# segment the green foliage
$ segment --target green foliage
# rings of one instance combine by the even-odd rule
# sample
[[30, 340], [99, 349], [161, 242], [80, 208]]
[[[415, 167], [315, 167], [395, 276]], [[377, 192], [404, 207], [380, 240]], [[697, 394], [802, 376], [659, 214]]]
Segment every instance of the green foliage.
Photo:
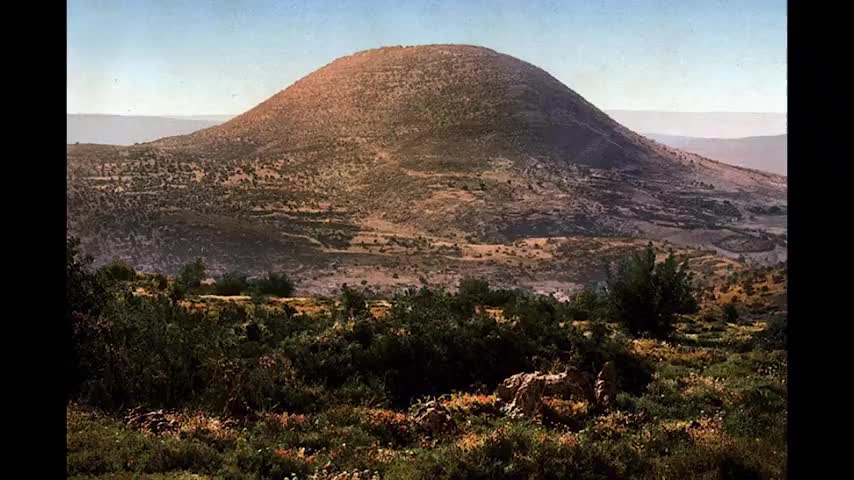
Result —
[[156, 290], [163, 291], [167, 290], [169, 283], [167, 277], [160, 273], [155, 274], [151, 280], [153, 285]]
[[161, 473], [184, 470], [190, 470], [201, 473], [214, 473], [223, 459], [221, 453], [211, 446], [197, 440], [189, 439], [151, 437], [140, 432], [128, 430], [119, 422], [93, 412], [83, 412], [76, 408], [69, 410], [67, 421], [69, 431], [75, 434], [68, 436], [66, 463], [69, 475], [101, 475], [120, 472], [131, 472], [135, 474], [124, 478], [140, 478], [145, 474]]
[[99, 269], [99, 273], [106, 276], [109, 280], [116, 281], [130, 281], [136, 279], [136, 273], [132, 266], [131, 266], [125, 261], [121, 259], [113, 259], [111, 262], [103, 266]]
[[101, 312], [109, 302], [111, 293], [103, 277], [92, 272], [91, 268], [92, 260], [91, 256], [83, 256], [80, 251], [80, 240], [74, 237], [67, 237], [66, 244], [65, 333], [67, 341], [65, 348], [65, 357], [66, 395], [71, 396], [76, 394], [87, 373], [85, 364], [81, 361], [85, 353], [85, 346], [78, 342], [82, 332], [89, 330], [95, 324]]
[[464, 311], [473, 311], [474, 307], [479, 306], [502, 307], [511, 302], [523, 293], [515, 290], [491, 288], [487, 279], [472, 277], [464, 277], [459, 281], [457, 293], [455, 299], [458, 306]]
[[222, 275], [216, 282], [214, 289], [215, 295], [230, 296], [239, 295], [250, 288], [249, 286], [246, 275], [238, 272], [229, 272]]
[[[77, 379], [69, 409], [67, 459], [69, 476], [80, 478], [192, 478], [191, 474], [214, 478], [355, 478], [343, 472], [360, 471], [359, 478], [424, 479], [683, 478], [781, 478], [785, 477], [786, 352], [757, 350], [726, 355], [726, 346], [702, 347], [682, 344], [680, 335], [666, 343], [650, 341], [632, 342], [603, 321], [611, 297], [592, 289], [563, 304], [550, 297], [513, 291], [504, 298], [483, 281], [468, 282], [457, 295], [429, 287], [399, 293], [386, 313], [375, 318], [367, 308], [368, 291], [344, 287], [339, 300], [342, 309], [302, 315], [279, 302], [257, 303], [199, 299], [189, 308], [170, 300], [174, 290], [151, 290], [152, 296], [132, 296], [125, 285], [94, 273], [69, 238], [67, 269], [68, 317], [76, 319], [70, 335], [76, 356], [71, 359]], [[577, 369], [591, 382], [607, 360], [616, 363], [619, 392], [614, 410], [567, 411], [550, 402], [543, 421], [506, 418], [487, 394], [505, 377], [523, 371]], [[132, 430], [117, 414], [134, 405], [208, 417], [213, 431], [184, 430], [158, 435]], [[462, 392], [455, 407], [448, 406], [456, 431], [426, 439], [406, 413], [417, 399], [436, 398], [445, 402], [450, 392]], [[502, 307], [502, 315], [496, 317], [479, 308], [494, 302]], [[695, 428], [711, 429], [701, 443], [692, 437]], [[663, 279], [651, 281], [655, 285], [671, 285]], [[463, 408], [458, 405], [485, 405], [481, 408]], [[781, 331], [770, 324], [765, 332]], [[589, 320], [575, 327], [572, 320]]]
[[430, 450], [424, 449], [416, 451], [415, 459], [398, 461], [390, 467], [385, 478], [392, 479], [502, 479], [506, 480], [575, 478], [582, 479], [636, 478], [649, 468], [649, 462], [626, 442], [615, 442], [603, 448], [585, 444], [575, 446], [562, 444], [553, 436], [547, 436], [542, 428], [529, 424], [505, 424], [493, 425], [490, 431], [482, 432], [483, 441], [475, 447], [465, 448], [453, 445]]
[[757, 344], [760, 348], [768, 350], [787, 350], [788, 341], [787, 328], [787, 315], [783, 314], [772, 317], [768, 322], [765, 330], [758, 335]]
[[292, 296], [295, 288], [294, 284], [285, 273], [277, 272], [268, 272], [265, 276], [256, 280], [252, 284], [253, 290], [259, 294], [264, 295], [270, 295], [280, 297], [288, 297]]
[[690, 274], [685, 263], [679, 264], [672, 252], [664, 262], [656, 264], [654, 250], [651, 242], [643, 252], [624, 259], [619, 263], [615, 272], [608, 270], [608, 279], [607, 284], [609, 301], [615, 318], [626, 326], [630, 332], [636, 335], [648, 333], [660, 337], [665, 337], [671, 334], [673, 319], [676, 314], [694, 313], [697, 309], [697, 303], [693, 291]]
[[739, 315], [738, 309], [735, 301], [732, 301], [724, 305], [723, 310], [723, 317], [726, 322], [730, 323], [734, 323], [738, 321]]
[[205, 278], [206, 268], [204, 261], [200, 258], [195, 259], [181, 268], [176, 276], [175, 284], [185, 291], [189, 289], [199, 287]]
[[364, 316], [368, 311], [367, 296], [364, 291], [350, 287], [345, 284], [341, 287], [340, 307], [342, 312], [345, 316], [352, 317]]
[[583, 321], [605, 319], [608, 315], [608, 299], [604, 292], [591, 288], [585, 288], [575, 296], [569, 306], [569, 315], [574, 320]]
[[[337, 388], [354, 379], [381, 386], [384, 393], [395, 404], [404, 404], [413, 398], [467, 388], [475, 382], [493, 386], [511, 374], [534, 369], [545, 369], [573, 363], [586, 370], [601, 366], [606, 360], [620, 358], [620, 366], [632, 364], [624, 345], [603, 339], [593, 340], [573, 331], [558, 303], [550, 299], [535, 297], [518, 297], [504, 308], [507, 321], [499, 321], [484, 312], [476, 313], [461, 307], [459, 298], [444, 291], [423, 288], [404, 292], [393, 299], [390, 311], [382, 318], [377, 319], [367, 315], [350, 315], [344, 326], [334, 326], [312, 336], [300, 336], [285, 343], [289, 358], [293, 359], [295, 367], [308, 378], [320, 380], [329, 388]], [[342, 295], [342, 305], [362, 305], [364, 301], [352, 292], [349, 300]]]

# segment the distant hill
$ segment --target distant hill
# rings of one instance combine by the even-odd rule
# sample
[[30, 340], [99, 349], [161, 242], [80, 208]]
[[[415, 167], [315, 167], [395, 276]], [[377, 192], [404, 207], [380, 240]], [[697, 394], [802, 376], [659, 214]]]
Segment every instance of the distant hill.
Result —
[[114, 145], [129, 145], [151, 141], [170, 136], [187, 134], [219, 124], [230, 117], [219, 118], [215, 116], [207, 117], [183, 117], [131, 116], [95, 114], [67, 114], [67, 144], [82, 143], [109, 144]]
[[667, 145], [723, 162], [744, 167], [785, 175], [787, 171], [787, 135], [749, 137], [733, 139], [715, 138], [700, 138], [653, 134], [646, 134], [647, 137]]
[[[738, 138], [754, 136], [772, 136], [786, 133], [786, 114], [760, 113], [718, 112], [706, 113], [606, 110], [608, 115], [634, 131], [643, 132], [652, 132], [656, 135], [709, 138]], [[163, 137], [181, 135], [226, 122], [237, 115], [191, 115], [133, 116], [90, 114], [67, 114], [68, 128], [67, 143], [94, 143], [124, 145], [151, 141]]]
[[628, 129], [543, 70], [522, 60], [484, 48], [456, 44], [383, 48], [356, 53], [327, 64], [248, 111], [220, 125], [136, 146], [72, 145], [67, 147], [68, 229], [81, 236], [85, 250], [101, 260], [122, 256], [141, 268], [171, 272], [193, 257], [203, 256], [216, 271], [238, 269], [252, 273], [274, 268], [303, 269], [314, 279], [326, 266], [340, 278], [342, 268], [375, 270], [379, 262], [412, 262], [398, 269], [426, 267], [431, 280], [441, 271], [450, 276], [477, 269], [494, 269], [499, 259], [507, 258], [507, 274], [520, 275], [520, 261], [544, 261], [543, 268], [556, 268], [553, 257], [526, 252], [526, 258], [482, 249], [488, 244], [508, 248], [536, 237], [636, 237], [721, 246], [734, 253], [777, 252], [785, 245], [786, 178], [777, 175], [734, 167], [660, 144]]
[[654, 132], [660, 135], [711, 138], [739, 138], [757, 136], [781, 135], [787, 133], [787, 114], [783, 113], [708, 112], [673, 112], [618, 110], [607, 110], [606, 113], [620, 123], [634, 131], [641, 132]]

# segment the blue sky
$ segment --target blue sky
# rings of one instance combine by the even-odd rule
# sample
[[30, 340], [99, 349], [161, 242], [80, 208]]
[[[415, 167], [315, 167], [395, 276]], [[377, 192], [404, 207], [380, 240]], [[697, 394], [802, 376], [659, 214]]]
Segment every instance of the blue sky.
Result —
[[155, 115], [234, 114], [245, 111], [335, 58], [370, 48], [392, 45], [458, 43], [482, 45], [540, 66], [601, 109], [685, 111], [786, 112], [786, 4], [785, 0], [697, 1], [686, 0], [488, 1], [319, 1], [170, 0], [124, 1], [68, 0], [67, 112]]

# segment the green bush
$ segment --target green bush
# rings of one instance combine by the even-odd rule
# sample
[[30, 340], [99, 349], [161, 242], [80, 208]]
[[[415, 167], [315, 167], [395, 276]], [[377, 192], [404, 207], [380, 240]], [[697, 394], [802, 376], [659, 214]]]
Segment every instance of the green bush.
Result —
[[288, 297], [292, 296], [295, 288], [294, 284], [285, 273], [269, 272], [265, 276], [254, 281], [252, 285], [255, 292], [262, 295], [270, 295], [280, 297]]
[[66, 237], [66, 274], [65, 303], [66, 307], [64, 332], [66, 340], [65, 353], [66, 395], [70, 397], [76, 395], [88, 372], [83, 359], [86, 354], [86, 346], [78, 342], [82, 332], [89, 330], [109, 303], [112, 292], [103, 277], [91, 272], [92, 258], [84, 255], [80, 252], [80, 240], [74, 237]]
[[481, 434], [485, 437], [481, 444], [473, 448], [464, 449], [454, 445], [416, 451], [414, 458], [392, 464], [384, 477], [388, 479], [484, 479], [518, 480], [527, 479], [553, 479], [572, 478], [583, 479], [639, 478], [649, 470], [649, 462], [638, 453], [627, 441], [612, 442], [606, 445], [593, 445], [583, 444], [572, 446], [559, 443], [553, 436], [545, 436], [542, 428], [523, 423], [519, 424], [500, 424]]
[[169, 284], [167, 277], [162, 274], [158, 273], [153, 276], [152, 281], [154, 288], [160, 291], [164, 291], [168, 288]]
[[354, 288], [352, 288], [344, 284], [341, 290], [340, 303], [340, 307], [343, 314], [350, 317], [362, 316], [368, 313], [368, 309], [367, 296], [364, 291]]
[[[328, 388], [336, 389], [355, 379], [375, 385], [396, 404], [405, 404], [416, 397], [443, 393], [481, 383], [491, 388], [508, 376], [521, 371], [544, 370], [573, 365], [592, 372], [608, 360], [614, 360], [627, 372], [625, 376], [644, 381], [649, 372], [628, 354], [624, 345], [611, 339], [588, 339], [569, 326], [557, 302], [540, 297], [519, 297], [505, 308], [505, 321], [499, 321], [485, 313], [466, 312], [459, 307], [457, 298], [444, 290], [423, 289], [401, 293], [393, 299], [390, 311], [382, 318], [376, 319], [366, 315], [352, 315], [344, 325], [328, 324], [322, 332], [290, 338], [283, 343], [297, 370], [309, 378], [321, 381]], [[342, 298], [342, 305], [362, 305], [362, 300], [355, 301]]]
[[121, 259], [114, 259], [109, 263], [101, 267], [99, 271], [101, 274], [106, 276], [109, 280], [116, 281], [131, 281], [136, 279], [136, 271], [125, 261]]
[[758, 334], [756, 343], [760, 348], [768, 350], [787, 350], [788, 341], [787, 334], [787, 315], [778, 315], [769, 320], [765, 330]]
[[609, 301], [614, 317], [626, 326], [632, 334], [649, 334], [659, 337], [668, 337], [672, 331], [672, 325], [675, 314], [695, 313], [698, 307], [694, 294], [694, 289], [686, 263], [678, 264], [672, 252], [664, 262], [656, 264], [653, 246], [650, 242], [644, 252], [625, 258], [619, 263], [615, 272], [608, 269], [607, 291]]
[[735, 300], [724, 305], [723, 310], [723, 316], [724, 320], [728, 323], [734, 323], [738, 321], [739, 314]]
[[502, 307], [513, 301], [517, 297], [524, 294], [516, 290], [491, 288], [487, 279], [472, 277], [464, 277], [459, 281], [457, 293], [455, 297], [455, 302], [462, 311], [472, 311], [475, 306]]
[[574, 297], [569, 305], [569, 315], [574, 320], [582, 321], [604, 319], [608, 317], [608, 299], [604, 292], [590, 288], [585, 288]]
[[214, 289], [215, 295], [230, 296], [240, 295], [249, 288], [246, 275], [238, 272], [229, 272], [222, 275], [216, 282]]
[[204, 261], [200, 258], [196, 258], [196, 259], [182, 267], [177, 274], [175, 283], [184, 291], [199, 287], [205, 278], [206, 267]]

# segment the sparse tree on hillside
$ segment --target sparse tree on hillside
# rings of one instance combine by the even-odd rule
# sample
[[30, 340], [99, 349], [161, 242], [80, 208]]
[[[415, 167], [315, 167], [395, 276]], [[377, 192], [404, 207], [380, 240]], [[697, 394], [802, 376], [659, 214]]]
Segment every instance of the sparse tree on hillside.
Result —
[[352, 318], [360, 316], [368, 312], [367, 298], [363, 292], [344, 284], [342, 287], [342, 292], [340, 300], [341, 309], [345, 315]]
[[619, 263], [615, 272], [608, 269], [607, 291], [612, 314], [634, 334], [648, 333], [660, 337], [667, 337], [671, 332], [674, 315], [695, 312], [698, 306], [694, 297], [690, 274], [685, 263], [678, 264], [672, 252], [664, 262], [656, 264], [653, 246], [650, 242], [644, 252], [628, 257]]
[[112, 260], [109, 264], [105, 265], [98, 270], [103, 275], [104, 275], [109, 279], [115, 281], [128, 281], [136, 279], [136, 273], [132, 266], [124, 260], [116, 258]]
[[735, 323], [739, 317], [739, 313], [735, 301], [732, 301], [724, 305], [723, 310], [723, 315], [726, 322], [731, 323]]
[[205, 277], [206, 267], [202, 258], [196, 258], [196, 259], [182, 267], [178, 274], [176, 276], [176, 285], [185, 290], [191, 288], [195, 288], [200, 286]]

